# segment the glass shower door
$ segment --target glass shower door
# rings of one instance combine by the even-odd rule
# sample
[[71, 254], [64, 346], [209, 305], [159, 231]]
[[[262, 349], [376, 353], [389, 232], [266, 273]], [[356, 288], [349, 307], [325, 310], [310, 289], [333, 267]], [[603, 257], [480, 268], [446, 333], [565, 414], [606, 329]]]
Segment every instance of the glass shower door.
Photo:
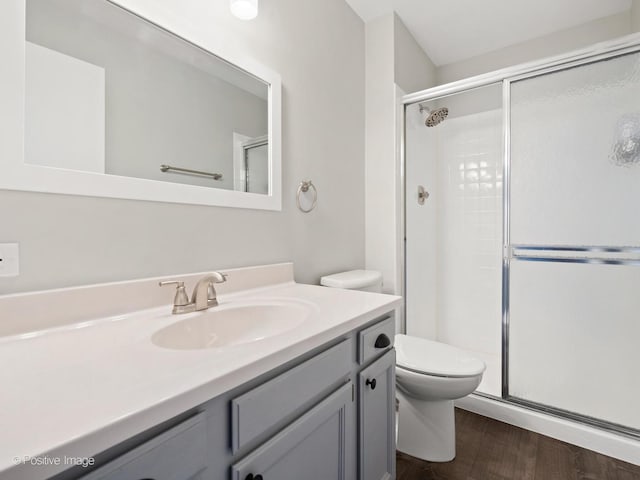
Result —
[[245, 191], [253, 193], [269, 194], [269, 169], [268, 146], [267, 142], [249, 146], [245, 148]]
[[510, 82], [510, 202], [508, 256], [508, 385], [505, 393], [509, 399], [540, 406], [635, 434], [640, 434], [640, 410], [636, 407], [640, 394], [640, 375], [636, 372], [640, 362], [640, 150], [640, 54], [634, 53]]

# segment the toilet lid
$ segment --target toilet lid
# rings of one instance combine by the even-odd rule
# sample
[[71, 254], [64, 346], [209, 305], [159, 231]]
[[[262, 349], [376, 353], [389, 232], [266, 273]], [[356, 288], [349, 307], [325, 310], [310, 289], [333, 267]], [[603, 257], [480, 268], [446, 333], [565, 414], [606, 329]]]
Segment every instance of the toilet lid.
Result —
[[374, 286], [382, 283], [382, 273], [378, 271], [368, 270], [353, 270], [321, 277], [320, 281], [321, 285], [335, 288], [352, 289], [356, 289]]
[[466, 377], [478, 375], [484, 372], [486, 367], [484, 362], [474, 357], [466, 351], [438, 342], [401, 334], [395, 335], [396, 361], [397, 366], [418, 372], [437, 376], [454, 377]]

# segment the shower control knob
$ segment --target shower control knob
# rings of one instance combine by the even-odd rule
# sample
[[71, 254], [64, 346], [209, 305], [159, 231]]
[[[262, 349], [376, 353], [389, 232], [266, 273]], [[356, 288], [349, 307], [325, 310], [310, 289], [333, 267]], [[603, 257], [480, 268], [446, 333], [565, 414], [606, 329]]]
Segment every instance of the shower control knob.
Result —
[[245, 477], [245, 480], [263, 480], [263, 479], [262, 475], [255, 475], [255, 476], [251, 473]]
[[424, 205], [426, 199], [428, 199], [430, 195], [428, 191], [427, 192], [423, 185], [419, 185], [417, 191], [418, 189], [418, 204], [420, 205]]
[[374, 345], [375, 348], [386, 348], [390, 346], [391, 342], [388, 336], [384, 334], [380, 334], [377, 338]]
[[375, 378], [373, 379], [367, 379], [365, 383], [365, 385], [370, 386], [370, 387], [373, 391], [376, 387], [377, 382]]

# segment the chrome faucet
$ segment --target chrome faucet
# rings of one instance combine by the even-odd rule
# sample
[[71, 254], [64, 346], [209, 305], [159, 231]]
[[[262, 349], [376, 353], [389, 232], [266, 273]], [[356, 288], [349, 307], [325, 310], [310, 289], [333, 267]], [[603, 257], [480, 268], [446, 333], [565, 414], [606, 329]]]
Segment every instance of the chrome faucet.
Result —
[[222, 283], [226, 281], [227, 275], [219, 272], [212, 272], [199, 280], [194, 288], [190, 302], [186, 292], [184, 282], [172, 280], [159, 282], [160, 286], [175, 284], [177, 285], [172, 313], [175, 314], [187, 313], [204, 310], [218, 305], [217, 296], [214, 285], [216, 283]]
[[214, 285], [214, 283], [222, 283], [226, 281], [226, 275], [219, 272], [214, 272], [200, 279], [195, 286], [191, 299], [191, 303], [195, 305], [195, 310], [203, 310], [218, 305], [217, 296]]

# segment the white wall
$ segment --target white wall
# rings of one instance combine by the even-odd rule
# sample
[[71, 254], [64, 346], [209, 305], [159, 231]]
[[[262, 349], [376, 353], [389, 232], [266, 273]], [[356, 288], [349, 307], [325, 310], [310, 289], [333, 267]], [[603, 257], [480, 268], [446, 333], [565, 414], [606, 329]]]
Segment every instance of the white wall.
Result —
[[25, 163], [101, 173], [105, 173], [105, 70], [95, 65], [30, 42], [26, 42], [25, 59], [25, 134], [24, 157]]
[[435, 67], [396, 15], [390, 14], [374, 19], [366, 24], [366, 164], [365, 173], [366, 193], [365, 197], [366, 213], [366, 268], [381, 271], [384, 279], [383, 291], [389, 293], [401, 293], [400, 245], [401, 205], [401, 186], [398, 156], [399, 138], [396, 134], [398, 111], [397, 87], [406, 92], [431, 87], [435, 79]]
[[[439, 66], [437, 70], [437, 79], [439, 85], [518, 64], [560, 54], [632, 33], [630, 12], [626, 12], [593, 21], [585, 24], [501, 49], [460, 62]], [[640, 15], [636, 13], [636, 18]]]
[[[259, 18], [249, 22], [238, 21], [228, 12], [228, 2], [155, 0], [120, 0], [123, 5], [209, 48], [233, 41], [235, 46], [282, 75], [283, 93], [283, 212], [272, 212], [5, 191], [0, 191], [0, 242], [19, 241], [21, 276], [0, 279], [0, 293], [7, 293], [157, 275], [293, 260], [297, 280], [314, 283], [325, 273], [364, 267], [364, 25], [343, 0], [300, 2], [296, 0], [261, 1]], [[305, 216], [295, 208], [295, 191], [300, 180], [310, 177], [319, 190], [318, 208]], [[3, 108], [14, 109], [18, 116], [22, 106], [3, 95]], [[20, 149], [12, 144], [2, 148], [2, 152], [16, 152]]]

